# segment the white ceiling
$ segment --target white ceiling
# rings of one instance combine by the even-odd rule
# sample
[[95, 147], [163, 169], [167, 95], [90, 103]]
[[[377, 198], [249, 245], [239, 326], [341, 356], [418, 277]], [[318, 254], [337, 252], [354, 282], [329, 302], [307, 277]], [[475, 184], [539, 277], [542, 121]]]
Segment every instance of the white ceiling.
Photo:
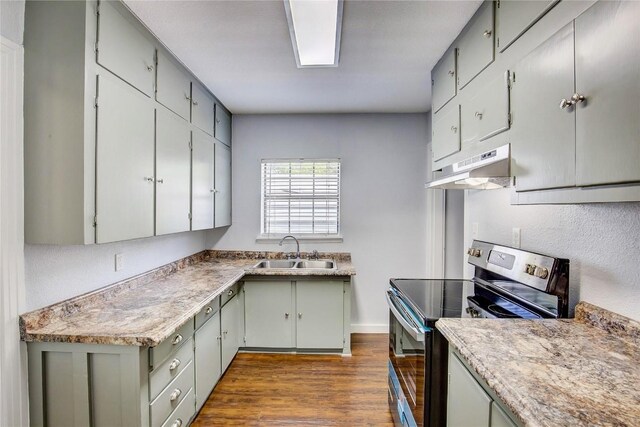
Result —
[[430, 70], [480, 5], [482, 1], [380, 1], [346, 0], [344, 6], [340, 62], [337, 68], [297, 69], [282, 0], [236, 1], [192, 1], [124, 0], [131, 9], [182, 62], [188, 66], [233, 113], [290, 113], [425, 112], [430, 110], [431, 97]]

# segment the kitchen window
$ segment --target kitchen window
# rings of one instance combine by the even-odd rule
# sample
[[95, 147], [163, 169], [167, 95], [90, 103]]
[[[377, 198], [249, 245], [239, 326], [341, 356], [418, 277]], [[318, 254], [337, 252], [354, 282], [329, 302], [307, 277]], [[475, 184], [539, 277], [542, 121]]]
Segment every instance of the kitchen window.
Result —
[[291, 233], [300, 238], [340, 238], [340, 159], [270, 159], [261, 161], [261, 235], [262, 239], [277, 238]]

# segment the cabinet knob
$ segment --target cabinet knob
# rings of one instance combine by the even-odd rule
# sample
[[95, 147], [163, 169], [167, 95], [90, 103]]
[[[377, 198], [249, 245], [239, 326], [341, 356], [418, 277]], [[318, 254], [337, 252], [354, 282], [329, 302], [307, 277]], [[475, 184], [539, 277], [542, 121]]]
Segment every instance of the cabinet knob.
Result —
[[205, 310], [205, 314], [208, 315], [212, 313], [213, 309], [212, 307], [208, 306], [207, 306]]
[[183, 339], [183, 338], [181, 334], [177, 334], [174, 338], [172, 344], [175, 345], [179, 344]]
[[284, 313], [285, 320], [286, 319], [290, 318], [289, 317], [289, 313]]
[[224, 330], [226, 331], [223, 331], [223, 335], [226, 339], [227, 333], [228, 335], [228, 330]]
[[562, 98], [559, 105], [560, 109], [566, 109], [571, 107], [574, 103], [571, 99]]
[[161, 178], [159, 179], [157, 179], [156, 182], [161, 184], [165, 181]]
[[154, 177], [150, 176], [152, 177], [144, 177], [144, 179], [145, 181], [153, 183], [154, 181]]
[[578, 104], [583, 102], [586, 101], [586, 97], [578, 93], [574, 93], [574, 94], [571, 99], [573, 104]]
[[492, 31], [490, 30], [486, 30], [483, 32], [483, 36], [487, 38], [490, 38], [492, 34]]
[[153, 71], [154, 67], [153, 65], [147, 65], [147, 70], [149, 71]]
[[458, 128], [455, 126], [451, 126], [451, 130], [453, 133], [457, 133]]
[[475, 112], [475, 117], [479, 119], [480, 120], [482, 119], [483, 113], [479, 112]]
[[192, 100], [193, 105], [196, 106], [198, 105], [198, 102], [194, 100], [193, 102]]
[[449, 70], [448, 73], [451, 77], [453, 77], [455, 73], [454, 72], [453, 70]]
[[301, 319], [302, 317], [302, 313], [298, 313], [298, 318]]
[[216, 123], [220, 124], [218, 123], [220, 123], [220, 119], [216, 119]]
[[234, 292], [232, 289], [228, 291], [227, 294], [229, 296], [233, 296]]
[[183, 423], [182, 419], [181, 418], [177, 418], [171, 426], [172, 427], [182, 427]]
[[177, 388], [173, 390], [173, 391], [170, 395], [170, 401], [172, 402], [178, 399], [182, 393], [182, 391], [178, 388]]
[[173, 371], [180, 366], [181, 362], [180, 359], [176, 358], [175, 357], [169, 366], [169, 370], [172, 371]]
[[187, 94], [185, 94], [185, 99], [191, 101], [191, 97]]

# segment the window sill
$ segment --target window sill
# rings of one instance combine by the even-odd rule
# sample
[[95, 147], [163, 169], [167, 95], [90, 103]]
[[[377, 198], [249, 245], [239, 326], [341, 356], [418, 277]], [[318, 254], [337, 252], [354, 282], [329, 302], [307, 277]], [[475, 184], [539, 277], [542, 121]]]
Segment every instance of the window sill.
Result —
[[[303, 242], [331, 243], [342, 243], [343, 239], [342, 235], [315, 235], [295, 236], [298, 241]], [[256, 238], [256, 243], [279, 243], [285, 235], [258, 235]]]

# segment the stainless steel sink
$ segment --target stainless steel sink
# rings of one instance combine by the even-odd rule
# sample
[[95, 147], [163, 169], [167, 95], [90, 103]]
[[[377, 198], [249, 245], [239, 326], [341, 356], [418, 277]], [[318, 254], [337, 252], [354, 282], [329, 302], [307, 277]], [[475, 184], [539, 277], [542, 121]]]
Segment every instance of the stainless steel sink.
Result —
[[298, 262], [295, 267], [299, 269], [335, 269], [335, 262], [330, 260], [304, 260]]
[[322, 269], [326, 270], [331, 269], [336, 269], [336, 263], [332, 260], [262, 260], [253, 267], [256, 269]]
[[290, 260], [263, 260], [254, 266], [254, 268], [265, 269], [291, 269], [296, 265], [296, 261]]

